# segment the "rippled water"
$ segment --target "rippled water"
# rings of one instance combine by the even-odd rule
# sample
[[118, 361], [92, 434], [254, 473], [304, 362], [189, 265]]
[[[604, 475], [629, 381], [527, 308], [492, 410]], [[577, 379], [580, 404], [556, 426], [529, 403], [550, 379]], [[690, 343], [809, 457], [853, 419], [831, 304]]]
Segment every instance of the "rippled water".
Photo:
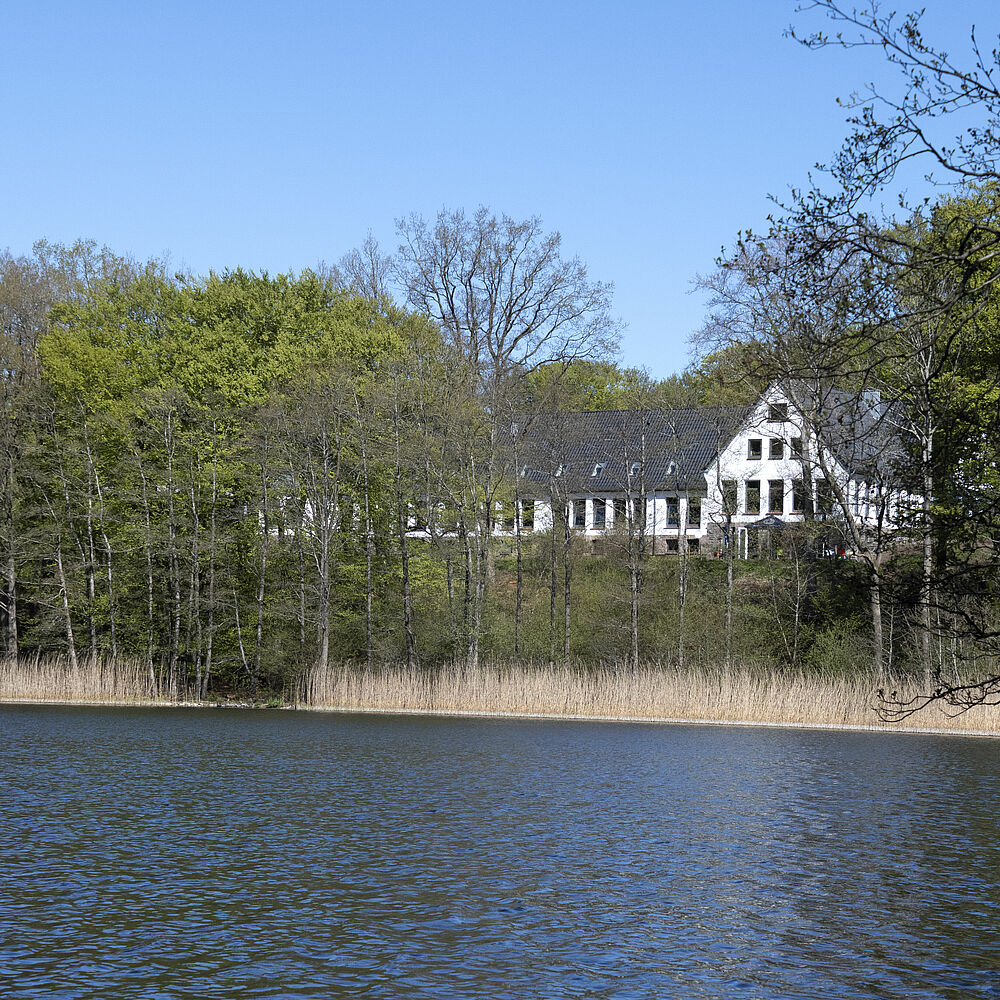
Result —
[[168, 998], [337, 997], [611, 998], [788, 997], [971, 998], [1000, 996], [1000, 743], [970, 738], [731, 728], [497, 721], [253, 712], [85, 709], [0, 707], [0, 995], [8, 997]]

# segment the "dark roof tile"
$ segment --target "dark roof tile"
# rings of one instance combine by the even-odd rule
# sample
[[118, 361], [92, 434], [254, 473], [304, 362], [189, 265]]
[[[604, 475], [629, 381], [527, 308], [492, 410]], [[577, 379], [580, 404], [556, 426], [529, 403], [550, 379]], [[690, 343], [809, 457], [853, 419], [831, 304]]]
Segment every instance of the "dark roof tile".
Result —
[[748, 407], [708, 407], [669, 410], [613, 410], [528, 414], [517, 418], [518, 464], [525, 469], [524, 481], [547, 490], [549, 479], [561, 465], [564, 471], [558, 478], [561, 491], [572, 493], [623, 492], [631, 480], [633, 490], [638, 488], [639, 476], [630, 474], [633, 464], [644, 460], [646, 490], [704, 488], [704, 472], [722, 447], [729, 441], [748, 412]]

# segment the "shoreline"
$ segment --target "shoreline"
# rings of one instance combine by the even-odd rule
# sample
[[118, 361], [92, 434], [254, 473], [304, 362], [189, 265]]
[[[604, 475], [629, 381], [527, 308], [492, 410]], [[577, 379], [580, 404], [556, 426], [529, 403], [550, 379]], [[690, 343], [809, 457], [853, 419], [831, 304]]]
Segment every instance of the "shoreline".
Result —
[[294, 711], [334, 714], [352, 714], [394, 716], [416, 716], [524, 721], [589, 722], [678, 726], [683, 725], [787, 729], [898, 734], [959, 736], [978, 738], [1000, 738], [1000, 731], [895, 725], [883, 723], [864, 724], [828, 722], [804, 722], [773, 720], [745, 720], [702, 717], [634, 716], [602, 715], [395, 707], [287, 705], [269, 708], [244, 702], [170, 702], [159, 700], [134, 701], [78, 699], [36, 699], [0, 698], [0, 706], [9, 705], [71, 707], [136, 708], [222, 710], [248, 710], [285, 712]]

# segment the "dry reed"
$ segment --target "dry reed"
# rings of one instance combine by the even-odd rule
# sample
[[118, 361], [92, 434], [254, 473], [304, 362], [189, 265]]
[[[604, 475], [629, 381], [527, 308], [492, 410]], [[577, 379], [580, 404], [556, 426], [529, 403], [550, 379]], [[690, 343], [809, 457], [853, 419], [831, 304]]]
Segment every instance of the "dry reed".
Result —
[[450, 712], [492, 715], [535, 715], [621, 719], [677, 720], [902, 729], [939, 729], [951, 731], [1000, 733], [1000, 706], [980, 707], [955, 716], [934, 705], [900, 723], [884, 724], [877, 718], [875, 685], [870, 678], [827, 677], [747, 667], [733, 670], [682, 670], [668, 666], [648, 666], [637, 671], [609, 668], [578, 670], [544, 666], [498, 665], [470, 669], [457, 665], [429, 671], [392, 667], [369, 670], [334, 666], [323, 672], [314, 670], [308, 678], [307, 700], [313, 707], [345, 710]]
[[[881, 724], [876, 714], [875, 684], [870, 677], [829, 677], [752, 667], [724, 670], [681, 669], [653, 664], [636, 671], [615, 668], [581, 669], [501, 663], [471, 669], [457, 663], [428, 671], [391, 665], [368, 671], [359, 666], [343, 665], [308, 671], [302, 686], [302, 705], [320, 709], [622, 719], [672, 720], [899, 729], [934, 729], [958, 732], [1000, 733], [1000, 706], [981, 706], [957, 715], [934, 705], [897, 724]], [[100, 702], [126, 704], [166, 702], [170, 699], [158, 693], [142, 660], [83, 660], [74, 669], [63, 656], [0, 661], [0, 701]]]
[[120, 658], [115, 662], [103, 659], [83, 659], [74, 667], [65, 657], [51, 656], [19, 659], [7, 658], [0, 660], [0, 701], [43, 701], [145, 703], [165, 700], [158, 695], [147, 668], [141, 660]]

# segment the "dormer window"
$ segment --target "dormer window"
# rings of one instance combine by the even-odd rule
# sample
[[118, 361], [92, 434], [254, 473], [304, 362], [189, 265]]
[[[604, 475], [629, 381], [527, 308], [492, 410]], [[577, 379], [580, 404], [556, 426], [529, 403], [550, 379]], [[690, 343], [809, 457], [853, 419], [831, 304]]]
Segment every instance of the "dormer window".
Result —
[[752, 438], [748, 440], [748, 449], [747, 458], [751, 461], [760, 461], [762, 458], [762, 439]]
[[599, 462], [594, 465], [591, 475], [592, 477], [596, 477], [602, 475], [607, 464], [603, 462]]
[[785, 422], [788, 418], [788, 403], [773, 403], [769, 405], [768, 418], [769, 422]]

